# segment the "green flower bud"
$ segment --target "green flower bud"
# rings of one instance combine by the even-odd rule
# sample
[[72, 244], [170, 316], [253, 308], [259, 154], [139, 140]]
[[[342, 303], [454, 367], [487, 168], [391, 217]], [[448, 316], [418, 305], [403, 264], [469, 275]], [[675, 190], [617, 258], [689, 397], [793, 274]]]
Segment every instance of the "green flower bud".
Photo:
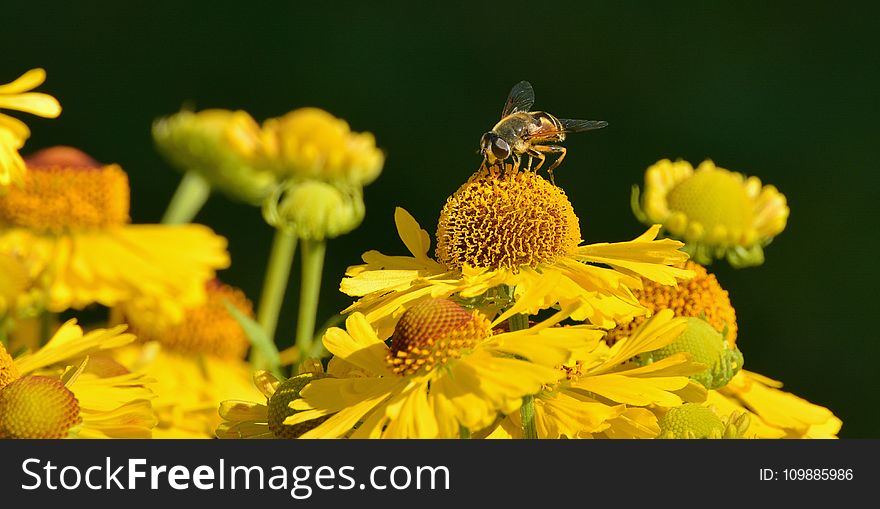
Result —
[[300, 392], [312, 381], [326, 376], [312, 372], [308, 372], [290, 378], [280, 383], [268, 401], [268, 425], [270, 430], [276, 438], [282, 438], [289, 439], [296, 438], [324, 422], [329, 416], [294, 425], [285, 425], [284, 420], [288, 417], [297, 413], [298, 411], [291, 409], [289, 405], [293, 401], [300, 398]]
[[732, 349], [722, 335], [715, 330], [708, 322], [699, 318], [689, 317], [687, 321], [687, 327], [674, 342], [662, 348], [639, 356], [638, 362], [643, 365], [657, 361], [678, 353], [685, 352], [690, 354], [695, 362], [707, 365], [707, 369], [703, 372], [689, 377], [709, 389], [718, 389], [726, 385], [739, 371], [743, 365], [743, 355], [736, 346]]
[[257, 205], [270, 193], [277, 180], [271, 171], [256, 168], [248, 162], [254, 152], [259, 150], [261, 134], [259, 126], [247, 112], [214, 109], [197, 112], [183, 111], [154, 121], [152, 132], [157, 148], [170, 163], [182, 172], [197, 172], [215, 188], [233, 199]]
[[658, 421], [661, 431], [657, 438], [666, 439], [728, 439], [743, 438], [748, 429], [750, 421], [747, 413], [734, 413], [724, 418], [719, 417], [712, 408], [693, 403], [688, 403], [681, 406], [672, 408]]
[[289, 181], [277, 188], [275, 192], [264, 204], [264, 216], [268, 223], [277, 228], [289, 230], [300, 239], [309, 240], [322, 240], [335, 237], [349, 232], [359, 226], [366, 214], [361, 189], [356, 187], [346, 188], [316, 180], [303, 181]]

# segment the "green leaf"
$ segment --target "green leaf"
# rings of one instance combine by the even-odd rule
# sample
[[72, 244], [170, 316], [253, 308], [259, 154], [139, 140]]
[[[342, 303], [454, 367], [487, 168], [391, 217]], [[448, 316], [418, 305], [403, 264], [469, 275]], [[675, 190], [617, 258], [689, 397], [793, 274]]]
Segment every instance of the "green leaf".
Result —
[[280, 377], [283, 376], [280, 369], [280, 357], [276, 346], [263, 329], [256, 321], [245, 315], [237, 308], [228, 301], [224, 301], [224, 305], [229, 312], [239, 323], [250, 341], [253, 348], [259, 352], [261, 359], [268, 365], [264, 366], [254, 366], [258, 369], [267, 369], [275, 375]]

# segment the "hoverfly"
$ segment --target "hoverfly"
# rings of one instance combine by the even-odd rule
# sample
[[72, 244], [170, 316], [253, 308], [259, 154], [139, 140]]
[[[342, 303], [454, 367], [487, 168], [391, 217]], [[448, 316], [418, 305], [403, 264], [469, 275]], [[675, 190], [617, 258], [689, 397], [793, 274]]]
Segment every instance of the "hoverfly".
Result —
[[553, 170], [560, 165], [566, 154], [567, 150], [557, 143], [564, 141], [567, 134], [603, 128], [609, 125], [604, 121], [561, 119], [543, 111], [529, 111], [535, 100], [534, 89], [528, 81], [521, 81], [512, 88], [502, 112], [501, 119], [491, 130], [481, 137], [480, 150], [489, 165], [513, 157], [514, 167], [518, 167], [521, 155], [529, 155], [528, 169], [531, 169], [533, 158], [538, 160], [536, 171], [542, 166], [548, 153], [560, 154], [547, 170], [553, 183]]

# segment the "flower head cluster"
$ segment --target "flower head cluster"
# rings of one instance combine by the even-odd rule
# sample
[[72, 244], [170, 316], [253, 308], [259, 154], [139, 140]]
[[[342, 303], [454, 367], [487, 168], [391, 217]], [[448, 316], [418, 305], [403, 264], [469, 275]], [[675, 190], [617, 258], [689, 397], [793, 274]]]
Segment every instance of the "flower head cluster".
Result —
[[360, 224], [364, 216], [362, 188], [378, 178], [384, 163], [384, 153], [377, 148], [372, 134], [352, 131], [347, 122], [317, 108], [299, 108], [280, 117], [267, 119], [261, 126], [247, 112], [215, 109], [193, 112], [185, 111], [157, 120], [153, 127], [153, 136], [159, 149], [174, 166], [183, 171], [197, 173], [213, 187], [236, 199], [257, 205], [263, 205], [267, 221], [277, 228], [292, 231], [298, 238], [320, 240], [349, 232]]

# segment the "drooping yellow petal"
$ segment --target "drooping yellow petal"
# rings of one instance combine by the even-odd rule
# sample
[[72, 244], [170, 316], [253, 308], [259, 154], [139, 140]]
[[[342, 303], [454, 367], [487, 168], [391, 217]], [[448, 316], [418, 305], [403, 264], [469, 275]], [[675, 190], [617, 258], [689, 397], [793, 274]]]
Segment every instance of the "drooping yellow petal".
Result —
[[673, 311], [663, 309], [646, 322], [629, 337], [615, 343], [610, 352], [609, 358], [600, 366], [591, 371], [595, 373], [601, 373], [613, 369], [625, 361], [641, 353], [652, 351], [672, 343], [686, 328], [686, 320], [681, 318], [673, 318]]
[[336, 438], [344, 436], [366, 415], [372, 411], [379, 412], [389, 396], [405, 387], [406, 381], [400, 379], [372, 378], [370, 379], [324, 379], [313, 381], [301, 394], [302, 398], [291, 403], [291, 408], [298, 411], [283, 422], [289, 426], [328, 415], [334, 414], [320, 425], [303, 434], [301, 438]]
[[604, 435], [609, 438], [614, 439], [645, 438], [655, 438], [661, 431], [654, 413], [644, 408], [629, 407], [619, 416], [613, 419], [609, 423], [609, 427], [604, 431]]
[[261, 421], [266, 422], [268, 418], [268, 408], [264, 405], [251, 402], [234, 400], [228, 400], [220, 403], [219, 412], [220, 416], [225, 420], [232, 421]]
[[668, 407], [676, 406], [683, 403], [682, 399], [674, 392], [688, 386], [688, 377], [680, 376], [639, 378], [612, 373], [603, 375], [584, 377], [573, 383], [573, 387], [594, 393], [611, 400], [637, 406], [644, 406], [652, 404]]
[[119, 347], [134, 341], [135, 337], [130, 334], [122, 334], [127, 326], [120, 326], [110, 329], [98, 329], [83, 335], [82, 329], [76, 324], [76, 320], [69, 320], [58, 330], [50, 341], [42, 348], [35, 352], [23, 355], [16, 360], [16, 364], [23, 373], [27, 373], [86, 355], [99, 350], [107, 350]]

